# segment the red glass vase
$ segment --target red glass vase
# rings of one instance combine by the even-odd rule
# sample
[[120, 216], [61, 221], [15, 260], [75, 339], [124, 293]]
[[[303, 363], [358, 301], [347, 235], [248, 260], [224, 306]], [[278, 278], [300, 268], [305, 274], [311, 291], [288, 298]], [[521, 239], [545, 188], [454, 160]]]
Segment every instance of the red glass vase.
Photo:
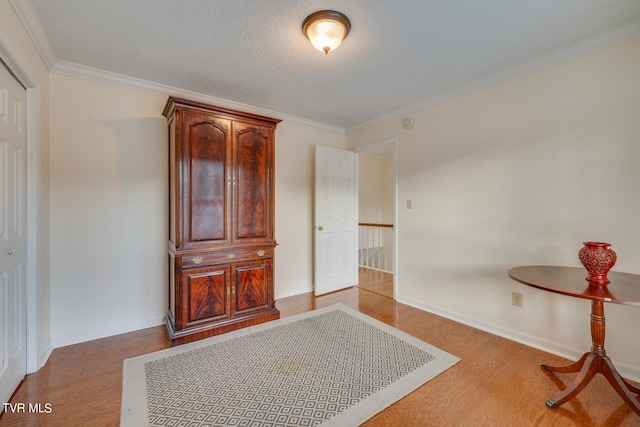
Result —
[[584, 246], [580, 249], [578, 254], [581, 262], [589, 274], [585, 279], [591, 283], [601, 285], [605, 285], [610, 282], [606, 275], [616, 262], [617, 258], [616, 252], [609, 248], [610, 243], [598, 242], [583, 242]]

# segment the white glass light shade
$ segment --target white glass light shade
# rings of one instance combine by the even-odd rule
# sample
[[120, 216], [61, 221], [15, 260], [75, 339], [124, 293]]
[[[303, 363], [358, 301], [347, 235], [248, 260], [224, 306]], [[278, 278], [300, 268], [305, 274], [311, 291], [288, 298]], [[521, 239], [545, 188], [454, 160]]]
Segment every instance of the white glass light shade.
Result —
[[346, 30], [342, 24], [332, 20], [321, 20], [313, 23], [307, 30], [307, 34], [313, 46], [317, 49], [326, 53], [334, 49], [339, 46], [345, 36]]
[[307, 17], [303, 24], [303, 32], [309, 39], [314, 47], [320, 51], [327, 53], [338, 47], [342, 41], [347, 35], [350, 29], [350, 22], [346, 16], [338, 12], [332, 11], [319, 11]]

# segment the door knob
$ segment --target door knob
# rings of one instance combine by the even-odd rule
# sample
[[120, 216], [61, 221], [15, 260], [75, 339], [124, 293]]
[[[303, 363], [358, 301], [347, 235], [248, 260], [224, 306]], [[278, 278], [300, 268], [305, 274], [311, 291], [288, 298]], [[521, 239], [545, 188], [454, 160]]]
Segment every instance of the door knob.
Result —
[[9, 249], [7, 252], [7, 254], [11, 256], [12, 255], [14, 254], [14, 250], [13, 249]]
[[323, 226], [319, 226], [317, 227], [319, 231], [322, 231], [324, 229]]

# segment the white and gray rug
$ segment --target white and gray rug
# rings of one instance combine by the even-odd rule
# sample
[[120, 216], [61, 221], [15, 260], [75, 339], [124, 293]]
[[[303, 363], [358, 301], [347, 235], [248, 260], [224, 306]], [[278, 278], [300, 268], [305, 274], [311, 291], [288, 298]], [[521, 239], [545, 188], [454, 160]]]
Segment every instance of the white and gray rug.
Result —
[[357, 426], [366, 420], [455, 364], [460, 359], [407, 334], [341, 304], [270, 322], [124, 361], [121, 427], [158, 426], [237, 426], [265, 427], [270, 426]]

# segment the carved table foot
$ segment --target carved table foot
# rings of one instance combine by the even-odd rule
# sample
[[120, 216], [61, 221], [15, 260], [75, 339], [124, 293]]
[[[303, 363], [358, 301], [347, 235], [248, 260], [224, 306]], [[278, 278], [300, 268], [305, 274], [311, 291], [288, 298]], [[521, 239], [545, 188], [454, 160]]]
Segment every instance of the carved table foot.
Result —
[[578, 361], [570, 365], [562, 367], [552, 367], [542, 363], [541, 368], [547, 371], [553, 372], [564, 373], [572, 373], [579, 372], [582, 368], [584, 364], [586, 359], [591, 353], [589, 352], [583, 355]]
[[556, 396], [548, 400], [546, 404], [549, 408], [556, 408], [574, 397], [588, 384], [595, 374], [599, 372], [600, 358], [594, 354], [590, 353], [586, 353], [579, 361], [566, 367], [551, 367], [543, 365], [544, 369], [552, 372], [569, 373], [579, 372], [576, 378], [568, 385], [566, 389]]
[[621, 377], [608, 357], [605, 357], [602, 364], [601, 371], [608, 381], [625, 402], [629, 404], [634, 412], [640, 416], [640, 403], [635, 395], [640, 394], [640, 389], [632, 385]]
[[592, 353], [585, 353], [577, 362], [565, 367], [552, 367], [545, 365], [541, 365], [542, 369], [552, 372], [569, 373], [579, 372], [576, 378], [559, 394], [553, 397], [546, 402], [546, 406], [553, 409], [557, 408], [577, 395], [591, 380], [596, 373], [602, 373], [608, 381], [625, 402], [629, 404], [634, 412], [640, 415], [640, 403], [635, 395], [640, 394], [640, 389], [632, 385], [621, 377], [608, 357], [599, 355]]
[[549, 408], [554, 409], [559, 407], [558, 403], [553, 399], [549, 399], [548, 401], [547, 399], [546, 406]]

